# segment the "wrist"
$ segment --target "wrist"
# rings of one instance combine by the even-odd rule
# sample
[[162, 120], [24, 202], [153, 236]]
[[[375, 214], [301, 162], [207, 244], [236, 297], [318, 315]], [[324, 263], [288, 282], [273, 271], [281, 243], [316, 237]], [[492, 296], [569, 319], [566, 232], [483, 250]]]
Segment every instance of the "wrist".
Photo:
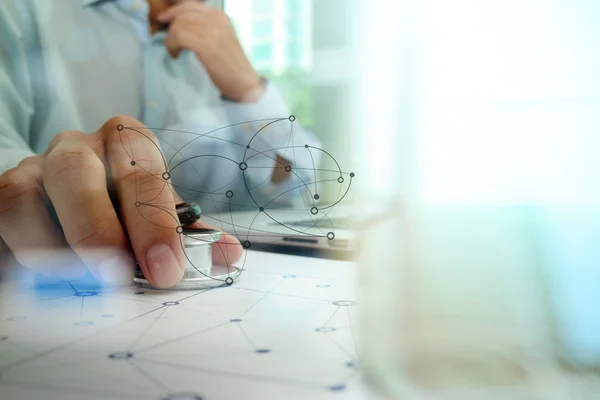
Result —
[[263, 95], [265, 91], [266, 83], [266, 79], [258, 75], [257, 77], [251, 84], [245, 85], [245, 89], [239, 92], [234, 94], [222, 93], [222, 98], [229, 101], [243, 103], [255, 103], [259, 101]]

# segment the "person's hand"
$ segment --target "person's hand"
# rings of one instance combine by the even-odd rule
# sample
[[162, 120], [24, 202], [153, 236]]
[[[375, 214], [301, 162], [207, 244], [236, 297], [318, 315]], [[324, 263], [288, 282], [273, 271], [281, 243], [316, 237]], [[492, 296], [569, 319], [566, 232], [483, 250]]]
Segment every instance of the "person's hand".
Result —
[[157, 20], [164, 24], [169, 24], [165, 45], [172, 57], [177, 57], [182, 50], [189, 50], [195, 53], [204, 66], [216, 86], [227, 99], [237, 101], [252, 102], [258, 100], [262, 94], [264, 89], [263, 81], [259, 74], [255, 71], [243, 50], [229, 17], [222, 11], [197, 1], [185, 1], [171, 7], [157, 16]]
[[[20, 264], [45, 274], [71, 276], [86, 272], [86, 267], [102, 281], [108, 284], [125, 284], [132, 281], [136, 258], [144, 274], [154, 287], [164, 288], [172, 286], [182, 279], [186, 260], [182, 245], [182, 236], [176, 231], [179, 225], [174, 206], [179, 201], [164, 178], [165, 166], [156, 137], [136, 119], [120, 116], [111, 119], [93, 134], [73, 131], [63, 132], [56, 136], [43, 154], [24, 159], [18, 166], [0, 175], [0, 236]], [[242, 251], [238, 240], [229, 235], [223, 235], [213, 252], [215, 263], [235, 263], [241, 256]], [[114, 204], [118, 205], [120, 218]]]

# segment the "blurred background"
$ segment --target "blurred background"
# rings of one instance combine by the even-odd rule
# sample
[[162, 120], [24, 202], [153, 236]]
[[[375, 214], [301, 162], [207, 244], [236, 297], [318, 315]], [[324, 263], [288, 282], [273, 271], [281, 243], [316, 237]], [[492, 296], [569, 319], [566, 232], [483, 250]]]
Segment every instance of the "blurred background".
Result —
[[[301, 122], [315, 132], [325, 147], [343, 159], [343, 165], [362, 165], [372, 179], [363, 179], [379, 191], [407, 190], [431, 202], [485, 204], [598, 201], [599, 194], [596, 149], [600, 147], [598, 103], [600, 91], [598, 39], [599, 4], [593, 0], [549, 1], [402, 0], [397, 2], [342, 0], [224, 0], [224, 8], [233, 20], [245, 48], [259, 72], [275, 81]], [[356, 148], [374, 155], [378, 162], [371, 163], [349, 150]]]
[[[600, 3], [590, 0], [488, 0], [314, 1], [286, 0], [225, 0], [225, 10], [232, 16], [248, 53], [261, 72], [278, 83], [293, 111], [347, 169], [357, 171], [356, 209], [389, 207], [389, 224], [376, 224], [366, 231], [363, 255], [363, 310], [367, 310], [365, 347], [371, 356], [372, 378], [380, 382], [393, 381], [391, 394], [424, 398], [423, 388], [486, 388], [485, 398], [590, 398], [589, 384], [577, 386], [560, 379], [563, 365], [577, 371], [599, 366], [600, 344], [597, 334], [600, 324], [597, 289], [600, 282], [600, 159], [597, 154], [600, 147]], [[503, 370], [493, 357], [472, 349], [490, 349], [524, 368], [526, 378]], [[466, 382], [448, 372], [465, 367]], [[487, 378], [478, 381], [476, 370], [488, 372]], [[464, 392], [457, 398], [482, 398]], [[514, 392], [497, 391], [510, 385]]]
[[[358, 0], [332, 0], [328, 1], [308, 0], [223, 0], [224, 9], [233, 21], [245, 50], [255, 67], [262, 75], [275, 82], [290, 109], [297, 117], [299, 122], [317, 136], [321, 143], [321, 147], [331, 153], [345, 170], [350, 171], [358, 162], [359, 157], [354, 151], [351, 127], [353, 123], [350, 112], [352, 93], [358, 81], [354, 64], [354, 39]], [[333, 201], [338, 197], [337, 188], [330, 186], [337, 190], [324, 193], [321, 199]]]

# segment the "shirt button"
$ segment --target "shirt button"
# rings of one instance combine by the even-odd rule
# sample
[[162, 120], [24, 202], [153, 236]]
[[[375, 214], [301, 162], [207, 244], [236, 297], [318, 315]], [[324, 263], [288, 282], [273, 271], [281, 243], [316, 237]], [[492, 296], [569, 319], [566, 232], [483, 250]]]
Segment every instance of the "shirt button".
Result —
[[135, 10], [139, 10], [141, 8], [141, 4], [140, 1], [134, 1], [132, 7]]
[[156, 101], [152, 101], [151, 103], [150, 101], [150, 106], [152, 109], [156, 109], [157, 108], [157, 104]]

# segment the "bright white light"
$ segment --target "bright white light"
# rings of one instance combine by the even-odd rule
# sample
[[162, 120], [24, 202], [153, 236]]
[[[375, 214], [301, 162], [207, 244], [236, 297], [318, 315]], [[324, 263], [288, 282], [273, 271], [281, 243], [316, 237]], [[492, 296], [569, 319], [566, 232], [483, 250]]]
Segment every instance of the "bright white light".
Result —
[[600, 74], [600, 55], [597, 44], [600, 22], [600, 4], [591, 1], [553, 2], [538, 0], [479, 1], [473, 0], [429, 0], [423, 2], [420, 18], [418, 115], [419, 181], [422, 195], [427, 201], [479, 204], [486, 203], [597, 202], [600, 198], [600, 163], [597, 150], [600, 146]]

